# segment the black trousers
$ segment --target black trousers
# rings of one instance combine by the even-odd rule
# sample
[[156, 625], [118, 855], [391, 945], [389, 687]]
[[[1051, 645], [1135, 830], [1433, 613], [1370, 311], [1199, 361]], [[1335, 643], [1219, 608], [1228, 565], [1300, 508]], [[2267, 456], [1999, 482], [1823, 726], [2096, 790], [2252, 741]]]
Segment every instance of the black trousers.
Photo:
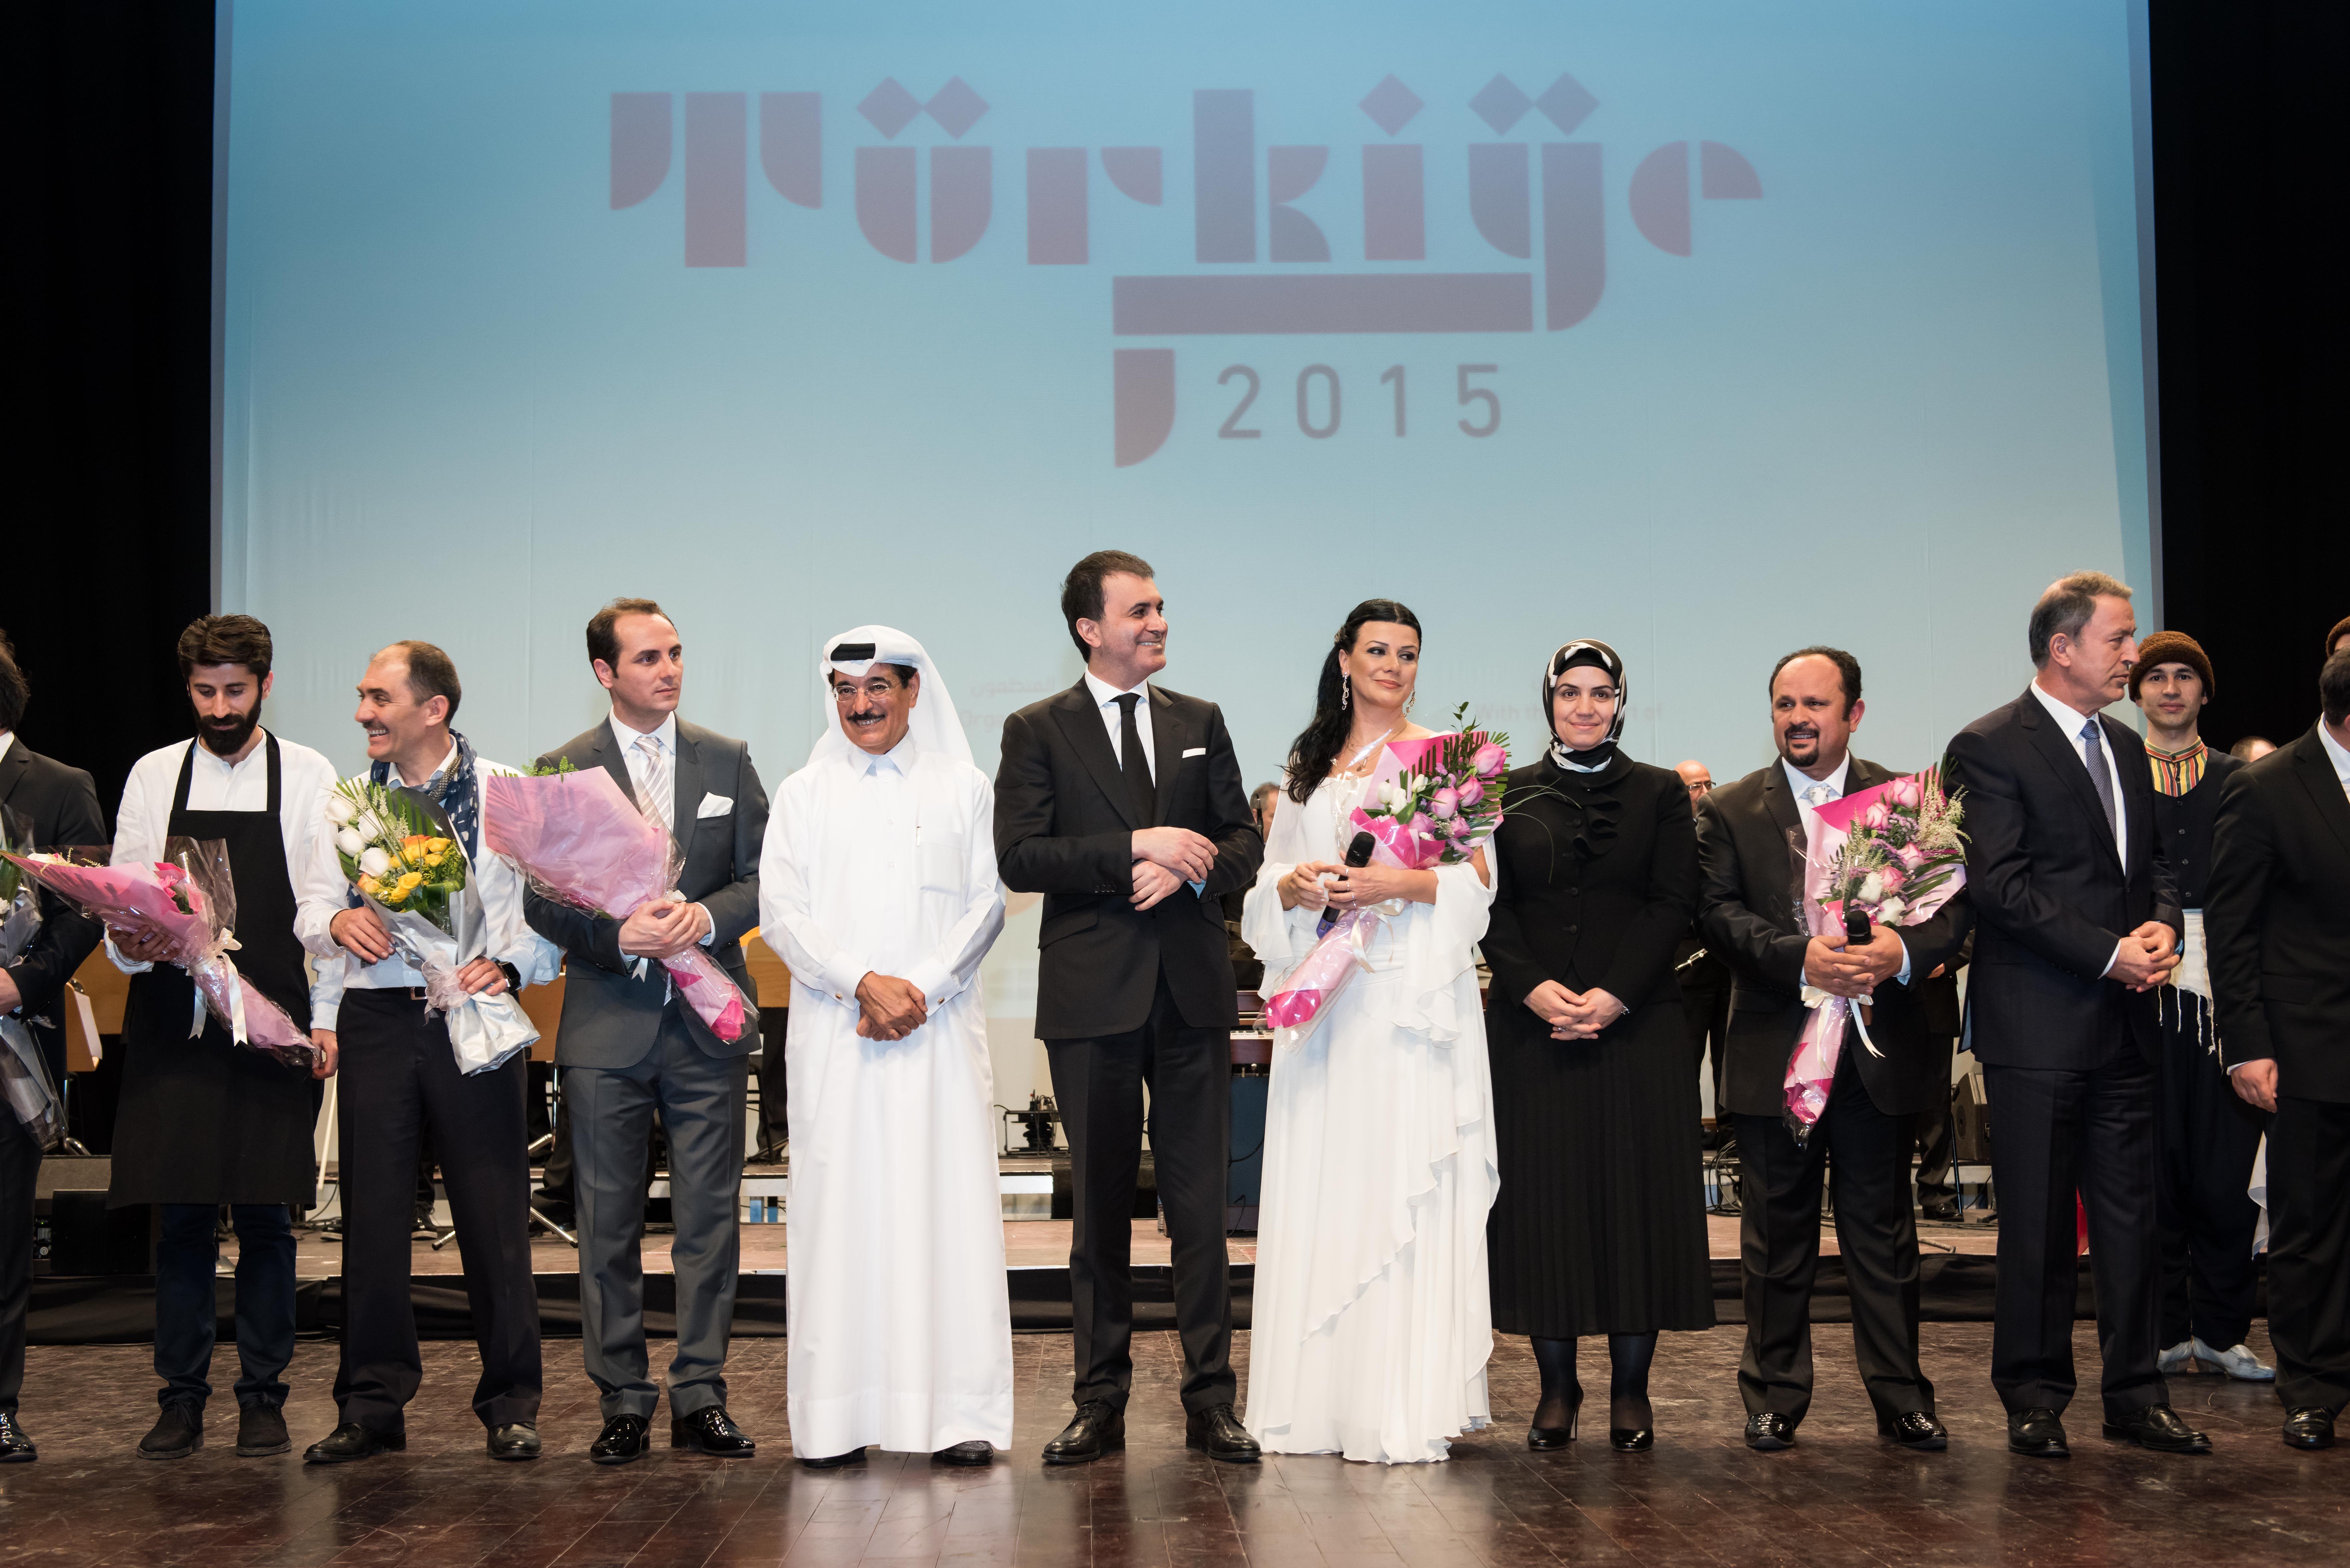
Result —
[[[159, 1406], [181, 1404], [200, 1414], [212, 1391], [208, 1379], [216, 1337], [217, 1204], [169, 1203], [159, 1205], [160, 1234], [156, 1251], [155, 1371], [164, 1383], [158, 1394]], [[282, 1407], [290, 1390], [281, 1376], [292, 1359], [296, 1342], [296, 1251], [289, 1210], [283, 1204], [236, 1204], [229, 1209], [240, 1251], [235, 1275], [235, 1334], [241, 1366], [234, 1391], [238, 1405]]]
[[1235, 1402], [1237, 1383], [1229, 1360], [1232, 1323], [1228, 1260], [1224, 1233], [1230, 1135], [1230, 1029], [1187, 1026], [1162, 976], [1144, 1027], [1105, 1038], [1046, 1041], [1053, 1083], [1071, 1148], [1074, 1183], [1071, 1273], [1076, 1404], [1099, 1399], [1124, 1409], [1131, 1384], [1131, 1227], [1145, 1121], [1144, 1086], [1149, 1089], [1148, 1128], [1171, 1251], [1174, 1303], [1186, 1366], [1180, 1398], [1190, 1413]]
[[[1734, 1122], [1725, 1105], [1724, 1080], [1731, 993], [1729, 984], [1691, 986], [1685, 979], [1681, 988], [1681, 1000], [1699, 1072], [1710, 1075], [1714, 1119], [1714, 1136], [1709, 1147], [1719, 1147]], [[1710, 1043], [1711, 1056], [1710, 1071], [1707, 1064]]]
[[[1939, 1106], [1919, 1113], [1912, 1120], [1912, 1138], [1918, 1154], [1917, 1195], [1919, 1205], [1954, 1203], [1958, 1197], [1954, 1169], [1955, 1128], [1951, 1106], [1946, 1097]], [[1905, 1148], [1903, 1162], [1906, 1167], [1909, 1156]]]
[[2350, 1105], [2281, 1096], [2269, 1133], [2267, 1174], [2271, 1231], [2269, 1255], [2269, 1324], [2277, 1362], [2277, 1395], [2286, 1407], [2323, 1407], [2338, 1413], [2350, 1402]]
[[2126, 1040], [2114, 1059], [2094, 1070], [2050, 1070], [1986, 1064], [1986, 1087], [1994, 1127], [1993, 1172], [2001, 1200], [1991, 1373], [1993, 1385], [2010, 1413], [2040, 1407], [2063, 1412], [2077, 1387], [2072, 1342], [2079, 1267], [2076, 1199], [2086, 1214], [2103, 1369], [2102, 1396], [2106, 1417], [2114, 1420], [2170, 1398], [2157, 1365], [2159, 1270], [2156, 1221], [2155, 1069]]
[[335, 1394], [342, 1419], [387, 1434], [404, 1431], [404, 1408], [421, 1383], [421, 1366], [411, 1294], [411, 1239], [419, 1142], [429, 1125], [450, 1200], [482, 1368], [472, 1404], [485, 1426], [536, 1422], [543, 1387], [540, 1330], [530, 1259], [525, 1091], [527, 1058], [519, 1054], [494, 1071], [466, 1077], [457, 1069], [443, 1022], [405, 992], [353, 989], [341, 1001], [338, 1109], [341, 1194], [346, 1220], [344, 1251], [345, 1330]]
[[0, 1417], [16, 1415], [23, 1381], [35, 1229], [34, 1202], [41, 1150], [14, 1116], [0, 1107]]
[[2266, 1116], [2237, 1096], [2219, 1056], [2212, 1050], [2206, 1012], [2172, 1016], [2178, 1003], [2192, 1008], [2200, 999], [2170, 991], [2164, 993], [2166, 1019], [2159, 1060], [2158, 1141], [2160, 1176], [2156, 1196], [2161, 1269], [2160, 1344], [2168, 1347], [2196, 1336], [2221, 1351], [2247, 1338], [2258, 1290], [2258, 1264], [2252, 1250], [2261, 1211], [2247, 1191]]
[[1801, 1148], [1781, 1117], [1742, 1115], [1736, 1118], [1745, 1185], [1741, 1225], [1746, 1341], [1738, 1376], [1748, 1413], [1774, 1412], [1800, 1424], [1812, 1397], [1814, 1369], [1809, 1307], [1818, 1263], [1824, 1169], [1832, 1193], [1837, 1237], [1848, 1283], [1857, 1363], [1867, 1395], [1880, 1417], [1935, 1409], [1933, 1389], [1918, 1360], [1919, 1257], [1908, 1191], [1908, 1165], [1914, 1116], [1887, 1116], [1872, 1103], [1854, 1062], [1857, 1036], [1849, 1033], [1825, 1111]]

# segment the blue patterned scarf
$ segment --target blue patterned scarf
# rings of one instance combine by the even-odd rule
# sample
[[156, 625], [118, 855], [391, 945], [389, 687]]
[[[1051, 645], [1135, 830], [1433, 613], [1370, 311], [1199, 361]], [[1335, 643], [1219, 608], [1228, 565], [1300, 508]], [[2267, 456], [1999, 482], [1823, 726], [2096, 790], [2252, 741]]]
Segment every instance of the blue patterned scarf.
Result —
[[[456, 749], [456, 762], [442, 774], [434, 775], [442, 782], [436, 798], [463, 846], [469, 862], [479, 858], [479, 793], [475, 785], [476, 756], [467, 739], [452, 729], [451, 735]], [[378, 760], [370, 763], [369, 777], [374, 784], [389, 785], [390, 770], [388, 761]], [[421, 786], [412, 786], [420, 793], [431, 792], [432, 781], [428, 779]]]

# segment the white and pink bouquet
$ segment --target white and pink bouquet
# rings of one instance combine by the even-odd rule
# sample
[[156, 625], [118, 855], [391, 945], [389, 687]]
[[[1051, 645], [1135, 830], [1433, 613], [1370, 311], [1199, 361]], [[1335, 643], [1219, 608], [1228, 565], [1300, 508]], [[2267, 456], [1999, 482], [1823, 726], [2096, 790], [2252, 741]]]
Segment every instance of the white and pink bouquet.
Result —
[[[1374, 862], [1413, 871], [1465, 862], [1490, 839], [1501, 822], [1508, 758], [1506, 735], [1475, 729], [1464, 704], [1455, 711], [1451, 732], [1388, 743], [1368, 781], [1363, 804], [1350, 814], [1350, 826], [1374, 839]], [[1266, 1002], [1266, 1019], [1279, 1045], [1295, 1045], [1310, 1033], [1331, 1000], [1357, 969], [1370, 967], [1366, 943], [1378, 923], [1401, 912], [1399, 901], [1351, 909], [1339, 915]]]
[[162, 860], [114, 865], [89, 864], [68, 855], [4, 855], [38, 883], [112, 928], [152, 928], [170, 939], [163, 958], [188, 971], [195, 989], [189, 1038], [201, 1036], [207, 1010], [227, 1028], [235, 1043], [308, 1070], [317, 1056], [307, 1034], [278, 1006], [239, 973], [230, 954], [240, 947], [234, 934], [235, 909], [234, 886], [223, 841], [167, 838]]
[[[1801, 844], [1790, 831], [1800, 883], [1799, 910], [1805, 931], [1835, 941], [1846, 938], [1848, 914], [1858, 914], [1873, 924], [1897, 928], [1918, 925], [1936, 913], [1965, 883], [1963, 812], [1959, 797], [1945, 792], [1939, 771], [1931, 769], [1848, 794], [1817, 807], [1800, 807], [1805, 825]], [[1824, 1112], [1842, 1052], [1846, 1017], [1855, 1021], [1865, 1049], [1880, 1055], [1867, 1033], [1867, 1008], [1805, 984], [1802, 1000], [1813, 1011], [1790, 1058], [1784, 1083], [1786, 1117], [1800, 1144]]]
[[[545, 896], [606, 919], [624, 919], [650, 902], [681, 899], [673, 885], [682, 867], [682, 856], [671, 829], [638, 809], [608, 772], [599, 767], [527, 775], [491, 774], [484, 778], [484, 832], [486, 846], [514, 862]], [[739, 989], [706, 950], [695, 947], [660, 961], [691, 1008], [723, 1043], [738, 1042], [747, 1026], [746, 1001]]]

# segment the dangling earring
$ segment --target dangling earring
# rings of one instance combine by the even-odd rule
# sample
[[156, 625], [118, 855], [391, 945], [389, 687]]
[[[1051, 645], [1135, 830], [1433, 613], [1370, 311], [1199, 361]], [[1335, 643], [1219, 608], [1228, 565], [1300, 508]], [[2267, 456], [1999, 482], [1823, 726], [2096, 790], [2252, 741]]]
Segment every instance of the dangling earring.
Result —
[[1408, 719], [1416, 702], [1416, 688], [1414, 692], [1408, 697], [1403, 708], [1404, 716]]
[[1351, 682], [1350, 677], [1342, 674], [1341, 706], [1343, 711], [1350, 708]]

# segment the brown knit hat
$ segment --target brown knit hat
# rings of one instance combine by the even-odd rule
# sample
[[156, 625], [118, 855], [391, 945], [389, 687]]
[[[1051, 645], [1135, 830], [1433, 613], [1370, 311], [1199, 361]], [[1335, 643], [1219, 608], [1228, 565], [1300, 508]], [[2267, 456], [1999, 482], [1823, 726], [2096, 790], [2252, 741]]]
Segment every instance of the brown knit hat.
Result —
[[2137, 659], [2131, 670], [2127, 691], [2130, 701], [2137, 701], [2144, 677], [2158, 665], [2166, 663], [2182, 663], [2193, 669], [2201, 679], [2207, 701], [2212, 693], [2215, 685], [2209, 659], [2198, 641], [2183, 633], [2166, 629], [2153, 633], [2139, 643]]

